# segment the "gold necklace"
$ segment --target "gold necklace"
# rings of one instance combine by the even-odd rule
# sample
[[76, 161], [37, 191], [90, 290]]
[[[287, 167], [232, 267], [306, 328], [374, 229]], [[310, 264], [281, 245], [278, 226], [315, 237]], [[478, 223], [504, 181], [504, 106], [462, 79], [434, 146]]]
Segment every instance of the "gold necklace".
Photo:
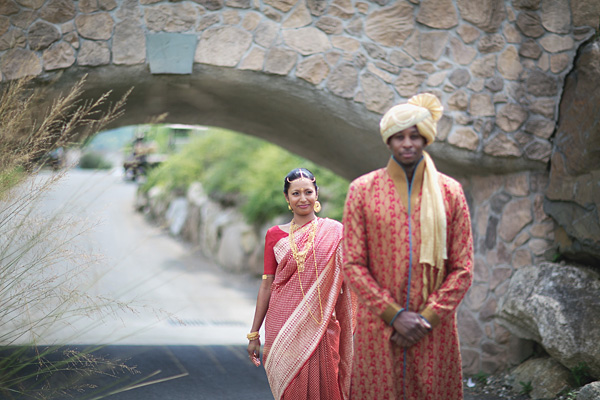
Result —
[[303, 250], [299, 251], [295, 241], [295, 232], [299, 229], [293, 218], [290, 225], [290, 245], [292, 252], [292, 254], [297, 264], [299, 282], [300, 282], [301, 291], [303, 295], [303, 300], [306, 301], [302, 283], [301, 281], [300, 272], [304, 272], [304, 264], [308, 253], [312, 246], [313, 257], [315, 268], [316, 278], [320, 309], [320, 321], [318, 321], [310, 309], [308, 308], [310, 314], [317, 324], [321, 324], [323, 320], [323, 310], [320, 289], [319, 278], [314, 242], [318, 223], [316, 217], [311, 223], [311, 228], [307, 242]]

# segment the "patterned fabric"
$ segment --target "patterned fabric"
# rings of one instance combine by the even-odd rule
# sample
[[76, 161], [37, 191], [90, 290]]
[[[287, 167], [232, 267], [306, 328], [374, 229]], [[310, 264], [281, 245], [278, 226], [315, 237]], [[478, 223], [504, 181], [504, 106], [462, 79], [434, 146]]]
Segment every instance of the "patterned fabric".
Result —
[[397, 105], [388, 110], [381, 119], [380, 124], [380, 133], [385, 144], [387, 144], [390, 137], [396, 133], [413, 126], [416, 126], [420, 134], [426, 139], [426, 143], [430, 144], [434, 141], [437, 134], [437, 121], [442, 117], [443, 111], [443, 107], [440, 101], [434, 94], [424, 93], [413, 96], [407, 103]]
[[[344, 247], [346, 259], [344, 273], [351, 287], [359, 296], [351, 393], [352, 399], [363, 400], [378, 399], [445, 400], [462, 399], [462, 373], [456, 319], [456, 309], [472, 282], [473, 250], [469, 210], [461, 185], [451, 178], [439, 173], [438, 177], [445, 207], [447, 223], [447, 246], [448, 256], [441, 282], [425, 282], [423, 276], [437, 277], [430, 265], [419, 263], [419, 251], [422, 239], [420, 227], [422, 168], [417, 170], [411, 192], [404, 176], [404, 181], [393, 180], [388, 167], [371, 172], [353, 181], [348, 193], [344, 215]], [[386, 314], [400, 307], [406, 307], [425, 316], [433, 326], [433, 330], [415, 345], [405, 350], [389, 340], [394, 330], [383, 320]], [[412, 206], [408, 216], [408, 201]], [[426, 290], [425, 283], [433, 290]]]
[[[278, 265], [273, 283], [269, 306], [265, 319], [265, 343], [263, 357], [266, 372], [275, 399], [349, 399], [353, 346], [352, 335], [355, 304], [352, 293], [344, 282], [341, 269], [343, 262], [341, 242], [342, 225], [335, 220], [317, 218], [314, 223], [318, 224], [315, 240], [315, 252], [319, 280], [317, 284], [313, 251], [309, 252], [305, 262], [305, 270], [299, 274], [292, 254], [288, 236], [279, 240], [273, 248]], [[307, 224], [296, 232], [297, 248], [302, 251], [306, 243], [311, 224]], [[323, 318], [321, 321], [321, 306], [323, 311]]]

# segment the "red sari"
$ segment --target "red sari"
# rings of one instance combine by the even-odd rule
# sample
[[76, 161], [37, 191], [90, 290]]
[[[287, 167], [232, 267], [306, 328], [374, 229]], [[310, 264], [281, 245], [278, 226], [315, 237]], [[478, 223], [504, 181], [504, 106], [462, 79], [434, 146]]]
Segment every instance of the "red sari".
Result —
[[265, 251], [269, 253], [269, 242], [273, 242], [273, 237], [279, 238], [272, 248], [277, 264], [268, 310], [265, 319], [264, 366], [275, 399], [319, 399], [340, 400], [349, 398], [353, 345], [352, 337], [353, 327], [353, 304], [351, 291], [345, 285], [342, 273], [342, 248], [340, 244], [342, 235], [342, 225], [334, 220], [319, 218], [297, 230], [295, 236], [297, 249], [305, 249], [313, 222], [318, 225], [314, 241], [317, 272], [312, 249], [306, 256], [304, 271], [298, 272], [297, 264], [292, 254], [289, 236], [277, 227], [268, 230]]

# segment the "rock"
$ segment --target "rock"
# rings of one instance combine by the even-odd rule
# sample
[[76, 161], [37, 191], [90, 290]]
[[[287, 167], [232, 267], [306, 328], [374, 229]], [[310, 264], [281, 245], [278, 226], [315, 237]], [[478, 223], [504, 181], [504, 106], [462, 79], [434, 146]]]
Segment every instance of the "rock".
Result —
[[550, 34], [545, 36], [539, 40], [540, 43], [543, 48], [550, 53], [557, 53], [573, 49], [575, 44], [572, 38], [568, 36], [562, 36], [554, 34]]
[[327, 6], [328, 2], [327, 0], [307, 0], [307, 4], [310, 11], [312, 15], [317, 16], [322, 16]]
[[238, 64], [244, 54], [250, 46], [252, 39], [251, 34], [239, 28], [230, 26], [211, 28], [203, 32], [195, 54], [194, 61], [205, 64], [210, 64], [220, 66], [232, 67]]
[[513, 132], [519, 129], [526, 120], [528, 116], [527, 110], [520, 106], [515, 104], [507, 104], [499, 110], [496, 116], [496, 123], [503, 131], [508, 132]]
[[269, 5], [270, 5], [275, 8], [286, 13], [292, 9], [298, 1], [299, 0], [265, 0], [264, 2]]
[[519, 55], [523, 57], [534, 59], [539, 59], [542, 54], [543, 50], [542, 49], [536, 40], [530, 39], [526, 39], [522, 44], [519, 50]]
[[414, 62], [412, 58], [406, 54], [400, 51], [396, 50], [392, 50], [392, 51], [389, 56], [389, 62], [394, 65], [400, 67], [408, 67], [413, 66]]
[[107, 40], [111, 38], [114, 24], [112, 17], [107, 13], [88, 14], [81, 14], [76, 17], [75, 22], [78, 33], [83, 37], [87, 39], [98, 40]]
[[327, 87], [336, 95], [345, 98], [351, 98], [354, 96], [358, 83], [358, 72], [352, 64], [348, 63], [343, 63], [336, 68], [330, 75], [327, 81]]
[[543, 35], [545, 32], [541, 22], [541, 17], [537, 13], [525, 11], [518, 14], [516, 25], [519, 29], [525, 36], [530, 37], [537, 38]]
[[169, 32], [182, 32], [187, 31], [194, 27], [197, 17], [197, 12], [195, 7], [190, 4], [184, 3], [179, 4], [171, 4], [169, 5], [163, 4], [156, 6], [146, 8], [144, 12], [144, 18], [148, 29], [158, 32], [160, 31]]
[[361, 75], [361, 86], [363, 90], [364, 98], [364, 103], [368, 110], [382, 114], [394, 105], [394, 93], [386, 83], [376, 78], [373, 74], [368, 73]]
[[76, 13], [75, 7], [75, 3], [71, 0], [49, 0], [46, 4], [40, 11], [41, 18], [49, 22], [54, 23], [63, 23], [70, 20], [74, 18]]
[[28, 32], [28, 37], [29, 45], [32, 50], [42, 50], [48, 47], [60, 38], [60, 34], [56, 28], [52, 25], [42, 21], [40, 21], [33, 24], [30, 28]]
[[464, 43], [469, 44], [473, 43], [474, 41], [478, 39], [480, 35], [480, 31], [474, 27], [470, 25], [462, 24], [464, 25], [460, 25], [457, 29], [457, 32], [460, 36], [464, 42]]
[[223, 0], [192, 0], [195, 2], [201, 5], [210, 11], [215, 11], [220, 9], [223, 8], [224, 4]]
[[519, 157], [522, 155], [522, 151], [519, 148], [515, 142], [510, 139], [504, 134], [499, 133], [492, 138], [483, 148], [484, 153], [494, 156], [499, 157]]
[[446, 48], [449, 38], [449, 34], [446, 32], [426, 32], [421, 35], [420, 56], [425, 60], [433, 61], [437, 61], [441, 57], [443, 53]]
[[494, 76], [496, 68], [496, 55], [490, 54], [474, 61], [471, 66], [471, 71], [472, 75], [477, 77], [484, 78], [489, 78]]
[[576, 400], [596, 400], [600, 398], [600, 381], [596, 381], [591, 383], [584, 386], [580, 389], [578, 394]]
[[291, 30], [283, 30], [283, 36], [284, 42], [290, 47], [303, 55], [308, 55], [325, 52], [331, 49], [331, 44], [326, 34], [322, 31], [313, 27], [306, 27], [308, 28], [303, 28]]
[[3, 15], [10, 15], [18, 13], [20, 9], [18, 5], [12, 0], [5, 0], [1, 2], [0, 3], [0, 14]]
[[166, 222], [168, 226], [169, 233], [174, 236], [179, 236], [181, 233], [188, 215], [188, 203], [186, 197], [177, 197], [172, 200], [169, 204], [168, 208], [165, 215]]
[[420, 72], [415, 72], [407, 69], [403, 69], [398, 78], [394, 81], [394, 85], [396, 89], [401, 96], [409, 98], [419, 92], [422, 84], [427, 78], [427, 74]]
[[278, 24], [272, 21], [267, 20], [261, 23], [257, 28], [254, 37], [254, 42], [265, 48], [270, 48], [274, 41], [277, 36], [279, 28]]
[[532, 160], [545, 162], [545, 163], [549, 161], [552, 149], [550, 142], [546, 141], [542, 141], [538, 139], [533, 141], [524, 149], [526, 157]]
[[216, 260], [223, 268], [232, 272], [242, 272], [246, 270], [247, 266], [247, 258], [248, 254], [245, 250], [252, 250], [258, 243], [252, 228], [245, 223], [243, 217], [239, 215], [232, 216], [231, 214], [227, 217], [231, 220], [228, 224], [224, 224], [221, 228], [219, 245], [216, 255]]
[[545, 29], [553, 33], [562, 34], [566, 34], [570, 32], [571, 26], [571, 11], [568, 3], [560, 0], [546, 0], [542, 2], [541, 17], [542, 24]]
[[59, 42], [43, 52], [42, 58], [44, 63], [44, 69], [48, 71], [52, 70], [61, 69], [67, 68], [74, 64], [75, 60], [75, 51], [71, 45], [65, 42]]
[[[254, 31], [259, 24], [261, 19], [261, 16], [257, 13], [252, 12], [254, 13], [249, 13], [245, 15], [242, 21], [242, 27], [248, 31]], [[216, 15], [212, 15], [210, 16], [214, 16]]]
[[555, 127], [554, 121], [549, 120], [545, 119], [538, 118], [532, 119], [527, 122], [524, 129], [527, 132], [544, 139], [548, 139], [553, 134]]
[[6, 51], [0, 59], [0, 64], [1, 70], [7, 80], [18, 79], [27, 76], [36, 76], [42, 73], [42, 67], [40, 59], [33, 51], [18, 48]]
[[413, 7], [405, 2], [396, 2], [393, 6], [374, 11], [367, 16], [365, 26], [365, 32], [368, 37], [381, 45], [389, 47], [401, 47], [404, 42], [414, 30]]
[[558, 362], [549, 357], [529, 359], [517, 367], [511, 372], [509, 380], [511, 384], [513, 393], [518, 394], [522, 393], [525, 385], [530, 385], [532, 389], [528, 396], [533, 399], [555, 399], [560, 393], [570, 389], [570, 371]]
[[106, 42], [97, 42], [95, 41], [83, 40], [78, 55], [77, 59], [77, 63], [80, 65], [95, 66], [108, 64], [110, 61], [110, 50]]
[[480, 117], [491, 116], [495, 116], [496, 114], [494, 106], [492, 102], [491, 96], [487, 94], [480, 94], [476, 93], [471, 95], [471, 98], [469, 107], [469, 111], [471, 115]]
[[505, 47], [506, 42], [503, 36], [499, 34], [489, 34], [480, 39], [477, 48], [482, 53], [493, 53], [497, 52], [501, 50]]
[[287, 75], [293, 68], [297, 61], [298, 57], [297, 53], [292, 50], [285, 48], [272, 48], [267, 52], [265, 60], [264, 70], [265, 72], [280, 75]]
[[112, 47], [113, 53], [113, 62], [116, 64], [121, 64], [130, 65], [143, 63], [146, 59], [146, 38], [142, 28], [135, 20], [127, 19], [116, 24]]
[[458, 16], [455, 8], [451, 0], [423, 0], [420, 5], [416, 20], [420, 23], [434, 29], [449, 29], [458, 25]]
[[560, 54], [553, 54], [550, 58], [550, 69], [553, 73], [557, 74], [562, 72], [567, 69], [570, 65], [571, 61], [571, 57], [567, 54], [562, 53]]
[[586, 25], [588, 26], [597, 27], [598, 23], [598, 15], [600, 15], [600, 3], [592, 0], [586, 1], [577, 1], [571, 4], [572, 7], [573, 23], [574, 26], [582, 26]]
[[458, 0], [457, 4], [460, 15], [463, 19], [474, 24], [485, 32], [492, 33], [497, 31], [506, 17], [506, 13], [505, 2], [502, 0], [483, 0], [478, 2], [474, 2], [469, 0]]
[[451, 95], [447, 102], [448, 108], [451, 111], [466, 111], [469, 103], [467, 94], [463, 91], [457, 91]]
[[226, 0], [225, 3], [226, 6], [236, 8], [248, 9], [252, 7], [251, 0]]
[[79, 2], [78, 7], [80, 12], [85, 13], [92, 13], [99, 10], [99, 6], [97, 0], [79, 0]]
[[266, 51], [261, 48], [255, 47], [250, 50], [250, 52], [242, 61], [239, 68], [243, 70], [249, 70], [260, 71], [263, 69], [264, 63], [266, 56]]
[[24, 7], [36, 10], [38, 9], [44, 4], [45, 0], [17, 0], [18, 3]]
[[502, 76], [506, 79], [511, 80], [517, 80], [520, 76], [523, 71], [523, 68], [519, 58], [519, 54], [514, 46], [508, 46], [505, 51], [504, 51], [498, 56], [497, 65], [498, 70]]
[[531, 94], [535, 96], [556, 96], [558, 92], [558, 84], [557, 79], [553, 76], [545, 74], [539, 71], [534, 71], [530, 73], [530, 74], [525, 83], [527, 91]]
[[332, 43], [333, 47], [343, 50], [349, 53], [353, 53], [357, 51], [360, 47], [360, 42], [356, 39], [338, 36], [331, 38]]
[[467, 149], [473, 151], [477, 150], [480, 141], [479, 137], [476, 132], [471, 129], [467, 128], [459, 128], [454, 131], [447, 139], [449, 143], [455, 146]]
[[600, 274], [588, 268], [550, 263], [543, 263], [539, 265], [523, 267], [517, 270], [511, 279], [508, 292], [504, 298], [499, 315], [500, 323], [518, 337], [535, 341], [540, 344], [549, 355], [567, 368], [572, 368], [583, 362], [588, 366], [593, 377], [598, 378], [600, 374], [600, 348], [597, 344], [600, 340], [600, 326], [596, 322], [600, 316]]
[[449, 81], [455, 86], [458, 87], [462, 87], [468, 84], [471, 78], [469, 71], [466, 69], [457, 69], [451, 73], [449, 77]]
[[33, 22], [39, 18], [39, 13], [35, 11], [29, 10], [23, 10], [18, 14], [10, 18], [10, 20], [13, 25], [22, 29], [27, 29]]
[[8, 30], [10, 27], [10, 19], [4, 16], [0, 15], [0, 36], [5, 34]]
[[343, 33], [343, 25], [342, 21], [336, 18], [328, 16], [322, 16], [317, 22], [315, 26], [323, 31], [329, 35], [334, 35]]
[[517, 199], [510, 202], [506, 205], [499, 224], [498, 231], [499, 236], [506, 242], [511, 242], [517, 235], [520, 232], [533, 221], [533, 216], [529, 199], [523, 198], [525, 199]]
[[309, 82], [314, 85], [318, 85], [326, 78], [330, 71], [330, 68], [323, 56], [319, 55], [315, 55], [307, 58], [301, 61], [298, 65], [296, 72], [296, 76]]
[[459, 40], [455, 38], [450, 38], [450, 45], [452, 53], [453, 58], [458, 64], [463, 65], [469, 65], [474, 60], [477, 55], [477, 51], [474, 48], [467, 46]]

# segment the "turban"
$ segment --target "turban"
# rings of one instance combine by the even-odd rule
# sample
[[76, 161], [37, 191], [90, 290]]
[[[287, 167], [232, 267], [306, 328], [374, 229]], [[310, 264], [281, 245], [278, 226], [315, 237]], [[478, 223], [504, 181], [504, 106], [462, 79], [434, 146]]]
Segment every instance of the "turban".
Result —
[[434, 94], [424, 93], [413, 96], [407, 103], [397, 105], [393, 107], [385, 113], [380, 122], [380, 130], [383, 141], [387, 144], [389, 138], [396, 133], [412, 126], [417, 126], [418, 131], [426, 140], [427, 145], [431, 144], [435, 139], [437, 132], [437, 122], [441, 117], [443, 112], [443, 108], [439, 100]]

